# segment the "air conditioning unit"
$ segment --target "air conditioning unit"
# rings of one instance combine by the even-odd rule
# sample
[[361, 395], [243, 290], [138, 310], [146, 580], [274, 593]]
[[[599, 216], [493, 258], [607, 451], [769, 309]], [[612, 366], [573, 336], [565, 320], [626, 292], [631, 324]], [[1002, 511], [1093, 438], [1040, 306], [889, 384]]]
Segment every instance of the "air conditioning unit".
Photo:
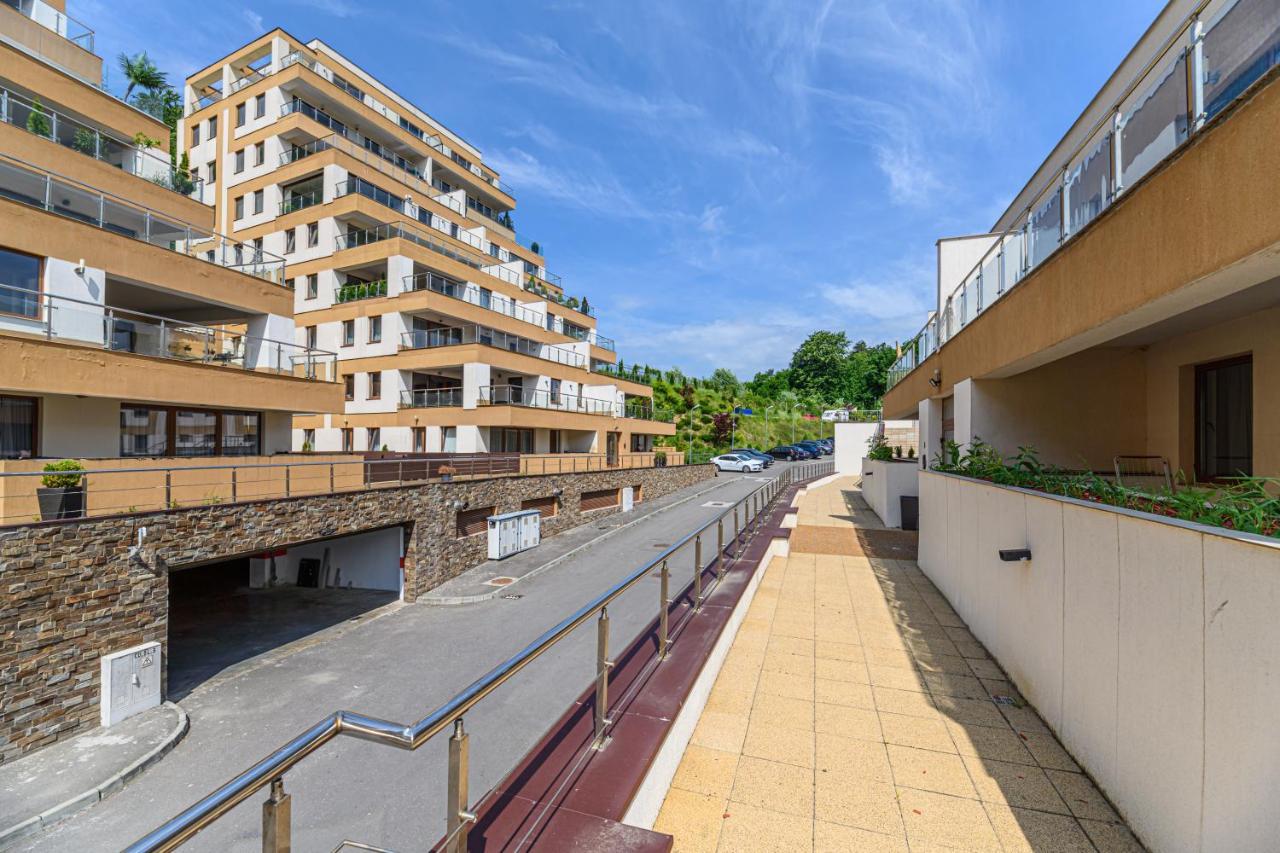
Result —
[[152, 642], [104, 656], [100, 659], [101, 673], [100, 720], [102, 726], [110, 726], [131, 716], [160, 704], [161, 647], [159, 642]]
[[522, 510], [488, 517], [488, 558], [495, 560], [503, 559], [514, 554], [540, 545], [540, 525], [541, 513], [537, 510]]

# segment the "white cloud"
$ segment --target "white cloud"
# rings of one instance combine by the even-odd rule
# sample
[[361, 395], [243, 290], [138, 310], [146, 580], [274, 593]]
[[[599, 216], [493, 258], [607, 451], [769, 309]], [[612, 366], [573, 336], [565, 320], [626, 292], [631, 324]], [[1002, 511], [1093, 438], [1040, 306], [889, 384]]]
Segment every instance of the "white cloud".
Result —
[[255, 33], [263, 33], [266, 29], [262, 15], [248, 8], [242, 10], [243, 17]]

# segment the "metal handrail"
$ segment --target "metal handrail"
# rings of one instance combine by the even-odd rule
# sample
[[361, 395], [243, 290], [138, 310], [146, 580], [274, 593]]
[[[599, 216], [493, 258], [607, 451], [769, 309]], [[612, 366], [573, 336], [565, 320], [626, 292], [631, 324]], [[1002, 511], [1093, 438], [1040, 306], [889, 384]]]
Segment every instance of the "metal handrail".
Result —
[[[758, 527], [763, 512], [791, 483], [824, 475], [833, 468], [832, 462], [801, 463], [799, 478], [795, 467], [745, 496], [711, 521], [693, 531], [550, 629], [417, 722], [405, 724], [345, 711], [334, 712], [214, 791], [127, 847], [125, 853], [146, 853], [173, 850], [266, 785], [283, 790], [283, 776], [298, 763], [340, 734], [414, 751], [448, 727], [455, 725], [455, 738], [462, 736], [461, 723], [464, 714], [594, 615], [604, 612], [610, 604], [661, 566], [665, 590], [666, 562], [679, 550], [700, 539], [701, 535], [732, 516], [737, 526], [739, 508], [757, 509], [753, 520]], [[468, 803], [462, 803], [458, 814], [449, 816], [450, 829], [460, 826], [465, 837], [465, 827], [475, 816], [465, 812]], [[668, 601], [664, 600], [661, 607], [664, 627]], [[695, 566], [698, 586], [704, 566]], [[717, 558], [723, 561], [725, 554], [722, 547]], [[665, 652], [666, 636], [659, 638]], [[277, 843], [276, 849], [289, 849]]]

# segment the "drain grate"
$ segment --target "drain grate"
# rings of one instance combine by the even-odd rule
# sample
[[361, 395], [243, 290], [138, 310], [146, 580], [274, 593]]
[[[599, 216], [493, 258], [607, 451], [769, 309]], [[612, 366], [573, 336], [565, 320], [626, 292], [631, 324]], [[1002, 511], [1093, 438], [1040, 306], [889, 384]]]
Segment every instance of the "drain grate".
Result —
[[487, 585], [498, 587], [504, 587], [513, 583], [517, 580], [513, 577], [501, 576], [490, 579], [484, 583]]
[[709, 508], [726, 508], [732, 505], [730, 502], [722, 501], [709, 501], [702, 504], [702, 507]]
[[509, 593], [501, 596], [502, 599], [507, 600], [519, 600], [523, 598], [522, 594]]

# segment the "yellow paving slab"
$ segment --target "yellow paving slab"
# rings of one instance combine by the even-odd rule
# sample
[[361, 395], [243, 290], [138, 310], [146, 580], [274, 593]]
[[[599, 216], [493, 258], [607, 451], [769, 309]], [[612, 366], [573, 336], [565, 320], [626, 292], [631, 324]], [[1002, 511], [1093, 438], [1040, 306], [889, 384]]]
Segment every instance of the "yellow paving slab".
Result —
[[[842, 553], [857, 531], [883, 530], [852, 479], [844, 478], [808, 491], [799, 499], [795, 535], [822, 529], [809, 543], [834, 542], [841, 552], [793, 553], [770, 562], [684, 755], [654, 828], [674, 835], [676, 851], [920, 851], [948, 849], [1022, 851], [1143, 850], [1136, 838], [1016, 689], [913, 560]], [[1012, 697], [1019, 705], [996, 704], [993, 696]]]

